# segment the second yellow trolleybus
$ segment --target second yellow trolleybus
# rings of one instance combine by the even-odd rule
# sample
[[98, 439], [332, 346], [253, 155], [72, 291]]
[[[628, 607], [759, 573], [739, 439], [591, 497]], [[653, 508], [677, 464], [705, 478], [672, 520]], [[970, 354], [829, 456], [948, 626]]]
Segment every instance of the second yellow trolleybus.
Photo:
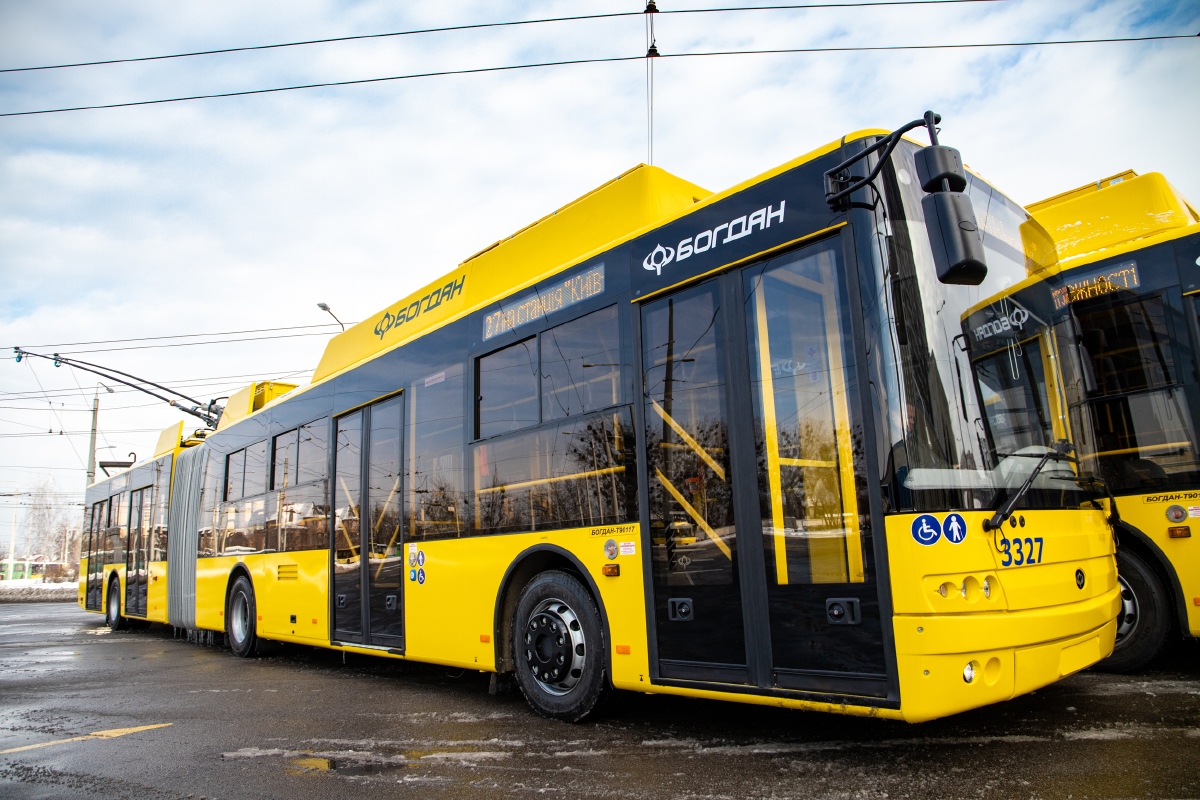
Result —
[[89, 488], [88, 543], [79, 602], [117, 625], [135, 619], [224, 634], [235, 654], [249, 656], [265, 641], [291, 642], [514, 675], [533, 709], [546, 716], [577, 721], [610, 687], [920, 721], [1015, 697], [1095, 663], [1112, 650], [1119, 598], [1108, 514], [1061, 428], [1043, 426], [1023, 399], [1043, 377], [1027, 370], [976, 381], [975, 371], [1006, 368], [978, 361], [1001, 317], [963, 326], [968, 313], [1054, 263], [1054, 244], [1024, 210], [960, 166], [950, 148], [921, 147], [900, 136], [933, 116], [894, 132], [861, 130], [715, 195], [656, 168], [641, 165], [467, 260], [452, 272], [331, 339], [309, 386], [254, 384], [229, 400], [217, 429], [202, 439], [168, 431], [153, 459]]

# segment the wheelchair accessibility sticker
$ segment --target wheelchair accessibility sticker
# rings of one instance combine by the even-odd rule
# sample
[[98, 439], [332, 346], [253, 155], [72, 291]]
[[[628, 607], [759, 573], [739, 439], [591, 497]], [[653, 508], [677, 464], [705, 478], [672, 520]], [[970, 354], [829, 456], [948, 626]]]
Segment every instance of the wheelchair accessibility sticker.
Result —
[[911, 529], [913, 537], [919, 544], [927, 546], [936, 543], [942, 534], [941, 525], [935, 516], [923, 514], [913, 520]]
[[950, 542], [954, 544], [959, 544], [966, 538], [967, 532], [967, 527], [965, 521], [962, 516], [956, 513], [949, 513], [943, 521], [942, 528], [946, 538]]

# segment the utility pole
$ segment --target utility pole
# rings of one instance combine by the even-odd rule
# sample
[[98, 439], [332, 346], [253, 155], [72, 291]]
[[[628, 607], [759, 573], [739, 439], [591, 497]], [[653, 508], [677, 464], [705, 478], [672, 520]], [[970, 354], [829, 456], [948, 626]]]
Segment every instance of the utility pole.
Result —
[[7, 574], [6, 579], [11, 581], [13, 576], [13, 570], [15, 554], [15, 545], [17, 514], [17, 499], [18, 493], [15, 486], [12, 495], [13, 508], [12, 521], [10, 531], [10, 542], [7, 566]]
[[96, 443], [98, 428], [99, 390], [102, 386], [109, 393], [114, 393], [114, 390], [101, 382], [97, 382], [94, 394], [87, 472], [85, 489], [94, 482], [96, 469]]

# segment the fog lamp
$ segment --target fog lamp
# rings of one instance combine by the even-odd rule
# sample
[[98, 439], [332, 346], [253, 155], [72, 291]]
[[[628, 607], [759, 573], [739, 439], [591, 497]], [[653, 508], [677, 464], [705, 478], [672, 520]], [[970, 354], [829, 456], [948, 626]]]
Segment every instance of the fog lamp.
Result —
[[990, 578], [985, 578], [982, 585], [982, 590], [985, 598], [990, 598]]
[[964, 681], [969, 684], [973, 682], [975, 675], [975, 669], [974, 662], [970, 662], [964, 667], [963, 674]]

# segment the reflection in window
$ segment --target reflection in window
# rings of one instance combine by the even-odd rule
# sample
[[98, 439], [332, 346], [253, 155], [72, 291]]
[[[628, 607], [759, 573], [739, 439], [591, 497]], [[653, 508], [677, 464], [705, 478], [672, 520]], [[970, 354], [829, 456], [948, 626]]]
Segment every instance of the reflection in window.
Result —
[[245, 450], [241, 450], [229, 455], [226, 461], [226, 478], [224, 498], [227, 502], [238, 499], [243, 496], [243, 483], [245, 467]]
[[273, 454], [271, 490], [277, 490], [296, 484], [297, 462], [296, 458], [298, 445], [298, 431], [294, 429], [283, 434], [278, 435], [275, 439]]
[[1042, 345], [1037, 338], [1007, 347], [993, 355], [975, 361], [974, 370], [986, 421], [992, 437], [993, 449], [999, 454], [1013, 454], [1029, 446], [1046, 447], [1059, 438], [1053, 430]]
[[1101, 396], [1164, 386], [1174, 382], [1174, 367], [1163, 302], [1157, 296], [1115, 306], [1085, 309], [1081, 303], [1074, 308], [1081, 339], [1085, 386], [1089, 396]]
[[542, 420], [547, 421], [603, 409], [618, 404], [620, 397], [620, 350], [617, 308], [612, 306], [558, 326], [541, 334], [541, 366]]
[[155, 465], [156, 474], [154, 492], [154, 501], [151, 525], [151, 554], [149, 560], [153, 562], [167, 561], [169, 491], [171, 472], [172, 455], [166, 455], [158, 460]]
[[856, 491], [845, 347], [839, 319], [838, 287], [832, 250], [824, 250], [808, 257], [746, 273], [746, 289], [752, 296], [747, 305], [747, 320], [755, 358], [752, 375], [759, 454], [759, 492], [763, 523], [769, 550], [768, 574], [779, 584], [861, 582], [865, 580]]
[[501, 533], [615, 524], [636, 518], [633, 476], [625, 468], [633, 459], [626, 454], [633, 441], [629, 409], [582, 418], [519, 435], [477, 444], [472, 448], [475, 473], [474, 521], [478, 533]]
[[466, 480], [463, 458], [465, 423], [463, 412], [464, 370], [461, 362], [420, 378], [411, 385], [407, 398], [408, 414], [407, 432], [408, 470], [405, 483], [406, 491], [407, 538], [417, 540], [460, 536], [466, 532], [467, 505], [465, 496]]
[[539, 423], [537, 339], [529, 339], [478, 359], [478, 439], [534, 425]]
[[267, 441], [260, 441], [246, 448], [245, 463], [245, 475], [242, 496], [248, 497], [259, 495], [267, 491], [267, 470], [268, 466], [267, 457]]
[[359, 559], [360, 527], [362, 412], [357, 412], [337, 420], [337, 432], [335, 460], [334, 513], [334, 538], [335, 562], [339, 564], [356, 563]]
[[107, 541], [105, 557], [108, 563], [123, 563], [126, 559], [127, 526], [129, 513], [128, 506], [129, 502], [128, 493], [122, 492], [111, 497], [109, 503], [109, 512], [108, 525], [106, 529]]
[[327, 475], [327, 434], [329, 423], [326, 417], [302, 426], [299, 430], [299, 441], [297, 457], [298, 462], [296, 484], [303, 484], [311, 481], [325, 479]]
[[198, 535], [198, 557], [208, 557], [216, 554], [216, 529], [218, 520], [219, 496], [222, 490], [220, 480], [223, 460], [216, 452], [209, 450], [206, 460], [201, 485], [199, 530]]
[[297, 551], [329, 548], [328, 523], [329, 509], [326, 482], [321, 481], [302, 486], [292, 487], [279, 493], [277, 500], [276, 527], [277, 549], [281, 551]]
[[711, 288], [701, 287], [643, 309], [643, 368], [645, 372], [645, 417], [653, 559], [664, 564], [667, 585], [727, 585], [736, 581], [734, 527], [727, 427], [724, 414], [725, 390], [717, 303]]

